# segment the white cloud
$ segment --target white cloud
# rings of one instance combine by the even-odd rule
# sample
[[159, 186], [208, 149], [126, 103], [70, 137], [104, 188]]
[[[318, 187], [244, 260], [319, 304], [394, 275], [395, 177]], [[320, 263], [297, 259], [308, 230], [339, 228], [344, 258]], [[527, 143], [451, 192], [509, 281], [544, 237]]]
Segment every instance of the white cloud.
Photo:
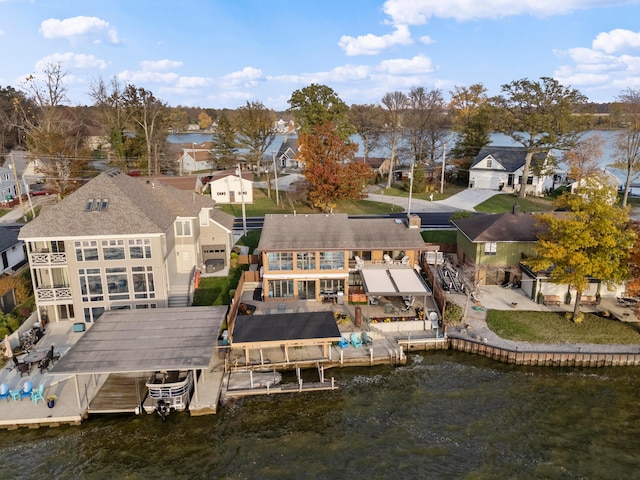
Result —
[[174, 73], [164, 73], [141, 71], [137, 72], [125, 70], [117, 75], [119, 79], [127, 83], [131, 83], [137, 86], [150, 83], [165, 84], [174, 84], [180, 76]]
[[371, 34], [355, 37], [356, 38], [346, 35], [342, 36], [338, 44], [345, 52], [348, 56], [361, 55], [375, 55], [388, 48], [397, 45], [407, 45], [412, 43], [410, 32], [406, 25], [397, 25], [394, 33], [378, 36]]
[[181, 77], [177, 79], [176, 86], [177, 88], [186, 89], [198, 88], [210, 86], [212, 83], [211, 79], [204, 77], [197, 77]]
[[451, 18], [460, 21], [467, 21], [482, 18], [494, 19], [517, 15], [530, 15], [542, 17], [556, 15], [565, 14], [575, 10], [605, 6], [609, 7], [616, 4], [634, 3], [628, 0], [511, 0], [388, 0], [384, 3], [383, 10], [390, 18], [390, 23], [406, 25], [423, 25], [432, 17], [445, 18]]
[[110, 27], [109, 23], [96, 17], [79, 16], [61, 20], [59, 19], [49, 19], [42, 22], [39, 32], [47, 39], [66, 38], [72, 40], [81, 37], [86, 37], [93, 38], [95, 42], [100, 42], [105, 41], [108, 43], [116, 44], [120, 43], [117, 31]]
[[417, 74], [431, 73], [431, 72], [435, 71], [430, 58], [429, 58], [421, 54], [409, 59], [392, 59], [383, 61], [377, 66], [378, 70], [394, 75]]
[[263, 72], [259, 69], [251, 67], [246, 67], [242, 69], [242, 70], [230, 73], [222, 78], [222, 83], [227, 86], [231, 86], [236, 85], [243, 84], [246, 86], [252, 86], [256, 85], [259, 81], [264, 79]]
[[161, 60], [151, 61], [142, 61], [141, 64], [142, 69], [146, 71], [159, 71], [168, 70], [181, 67], [184, 65], [181, 61], [174, 61], [166, 59]]
[[71, 52], [67, 52], [63, 53], [56, 53], [42, 58], [36, 62], [35, 69], [42, 72], [47, 65], [60, 63], [63, 67], [63, 69], [67, 68], [90, 69], [104, 69], [108, 66], [107, 62], [92, 55], [78, 54]]
[[420, 42], [426, 45], [430, 45], [436, 42], [430, 37], [428, 36], [421, 36], [419, 40]]
[[629, 49], [638, 49], [640, 46], [640, 33], [622, 29], [616, 29], [609, 32], [602, 32], [593, 40], [592, 45], [593, 49], [601, 51], [606, 53], [611, 54]]

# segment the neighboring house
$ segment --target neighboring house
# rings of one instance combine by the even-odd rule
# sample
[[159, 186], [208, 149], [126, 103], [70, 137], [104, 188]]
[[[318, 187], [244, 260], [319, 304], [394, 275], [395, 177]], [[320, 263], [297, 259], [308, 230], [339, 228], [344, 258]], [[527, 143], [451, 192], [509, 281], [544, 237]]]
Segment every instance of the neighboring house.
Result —
[[9, 274], [13, 273], [19, 268], [27, 262], [24, 242], [18, 239], [20, 228], [11, 226], [0, 226], [0, 274]]
[[214, 168], [214, 158], [211, 152], [211, 146], [209, 142], [207, 142], [200, 144], [192, 144], [192, 148], [183, 148], [178, 160], [180, 174], [187, 174], [199, 171], [210, 170]]
[[544, 172], [549, 169], [549, 152], [539, 153], [534, 154], [531, 163], [529, 175], [527, 179], [522, 178], [525, 163], [526, 151], [524, 147], [487, 146], [482, 148], [470, 167], [469, 174], [469, 188], [485, 189], [509, 192], [518, 192], [524, 183], [528, 195], [542, 196], [549, 190], [554, 189], [554, 175], [552, 171], [547, 174], [536, 175], [535, 171]]
[[297, 158], [298, 152], [297, 137], [291, 137], [285, 136], [281, 145], [275, 157], [278, 168], [287, 168], [300, 169], [304, 167], [304, 163]]
[[13, 165], [15, 165], [15, 169], [19, 178], [20, 178], [27, 184], [34, 183], [42, 179], [43, 174], [38, 171], [40, 164], [39, 160], [30, 153], [22, 150], [12, 150], [9, 155], [6, 156], [2, 167], [8, 169], [13, 169]]
[[213, 175], [209, 183], [212, 198], [216, 204], [239, 204], [243, 203], [248, 204], [253, 204], [253, 174], [249, 172], [242, 172], [241, 177], [236, 174], [229, 172]]
[[[371, 169], [371, 173], [375, 175], [378, 174], [382, 174], [388, 172], [388, 166], [389, 162], [388, 158], [380, 157], [366, 157], [366, 161], [364, 157], [354, 157], [353, 162], [364, 162]], [[384, 170], [382, 169], [384, 164]]]
[[[266, 215], [258, 248], [262, 262], [262, 286], [265, 300], [311, 300], [320, 301], [327, 295], [348, 296], [351, 290], [368, 292], [384, 290], [384, 295], [403, 295], [403, 284], [421, 284], [421, 279], [413, 267], [425, 245], [420, 233], [420, 219], [414, 215], [409, 219], [351, 219], [345, 214], [313, 214], [309, 215]], [[412, 290], [409, 294], [428, 293], [426, 286], [419, 292]], [[405, 275], [406, 283], [397, 278]]]
[[[595, 184], [615, 189], [609, 199], [612, 204], [617, 198], [617, 193], [621, 184], [621, 180], [615, 175], [605, 169], [595, 175], [589, 176], [589, 180], [595, 182]], [[572, 193], [575, 193], [578, 188], [585, 185], [587, 183], [583, 178], [582, 180], [569, 184], [569, 188]]]
[[18, 191], [18, 184], [15, 178], [13, 169], [11, 168], [0, 167], [0, 205], [5, 204], [20, 196], [20, 193], [25, 194], [27, 193], [27, 187], [25, 184], [24, 180], [20, 182], [20, 191]]
[[538, 238], [538, 234], [542, 231], [535, 214], [525, 213], [517, 213], [517, 207], [514, 213], [490, 214], [477, 215], [466, 218], [450, 220], [457, 230], [457, 256], [459, 261], [466, 270], [473, 273], [476, 285], [493, 285], [516, 281], [521, 278], [520, 263], [524, 257], [533, 255]]
[[232, 217], [214, 210], [210, 197], [179, 190], [152, 179], [130, 177], [117, 170], [109, 170], [99, 175], [57, 204], [42, 210], [40, 215], [21, 229], [19, 238], [26, 243], [38, 314], [42, 321], [94, 321], [106, 310], [118, 308], [127, 309], [156, 308], [187, 305], [194, 271], [206, 265], [209, 259], [222, 259], [227, 266], [232, 244]]

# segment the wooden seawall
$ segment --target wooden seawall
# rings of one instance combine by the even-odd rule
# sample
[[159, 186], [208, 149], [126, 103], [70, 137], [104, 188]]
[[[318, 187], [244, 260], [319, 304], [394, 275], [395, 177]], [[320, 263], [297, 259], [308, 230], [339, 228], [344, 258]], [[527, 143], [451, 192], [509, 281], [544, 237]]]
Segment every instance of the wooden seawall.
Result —
[[509, 364], [528, 366], [586, 367], [640, 366], [640, 353], [596, 353], [575, 351], [557, 352], [537, 352], [505, 349], [469, 339], [455, 338], [449, 338], [449, 349], [480, 355], [498, 361]]

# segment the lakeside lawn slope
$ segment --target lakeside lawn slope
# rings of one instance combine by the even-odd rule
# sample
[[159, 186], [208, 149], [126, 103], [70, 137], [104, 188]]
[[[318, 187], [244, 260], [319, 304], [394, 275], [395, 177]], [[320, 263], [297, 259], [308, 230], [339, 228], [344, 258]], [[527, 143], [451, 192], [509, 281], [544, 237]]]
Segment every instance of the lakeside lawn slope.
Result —
[[640, 334], [637, 327], [633, 324], [626, 323], [610, 318], [604, 318], [588, 313], [584, 313], [584, 320], [580, 323], [574, 323], [563, 313], [531, 311], [516, 311], [488, 310], [487, 315], [487, 325], [494, 333], [506, 340], [547, 344], [568, 343], [613, 344], [640, 344]]

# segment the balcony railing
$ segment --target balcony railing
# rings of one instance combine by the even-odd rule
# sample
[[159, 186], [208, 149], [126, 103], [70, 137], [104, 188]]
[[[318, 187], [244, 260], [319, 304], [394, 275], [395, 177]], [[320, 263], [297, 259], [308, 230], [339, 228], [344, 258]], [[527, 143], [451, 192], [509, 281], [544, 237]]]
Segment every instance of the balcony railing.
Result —
[[58, 265], [67, 263], [67, 257], [65, 252], [56, 252], [52, 253], [46, 252], [36, 252], [30, 254], [31, 265]]
[[43, 301], [68, 300], [72, 298], [72, 293], [70, 287], [63, 287], [41, 286], [36, 289], [36, 295], [38, 300]]

